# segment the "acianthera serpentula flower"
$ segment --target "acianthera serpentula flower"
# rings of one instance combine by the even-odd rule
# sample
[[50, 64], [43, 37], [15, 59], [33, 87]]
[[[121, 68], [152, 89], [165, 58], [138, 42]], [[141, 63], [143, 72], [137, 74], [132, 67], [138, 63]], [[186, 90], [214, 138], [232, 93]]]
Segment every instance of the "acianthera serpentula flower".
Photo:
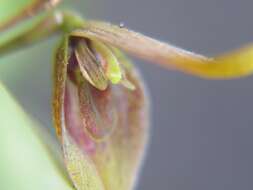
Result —
[[[81, 190], [128, 190], [133, 188], [144, 153], [148, 137], [148, 97], [143, 86], [141, 78], [135, 66], [125, 56], [122, 51], [168, 68], [178, 70], [195, 76], [213, 79], [227, 79], [246, 76], [253, 72], [253, 49], [251, 45], [235, 51], [210, 58], [192, 53], [134, 32], [123, 27], [102, 22], [85, 20], [70, 12], [61, 12], [54, 10], [42, 17], [39, 22], [8, 41], [0, 45], [0, 53], [7, 53], [14, 49], [29, 45], [52, 34], [61, 35], [61, 40], [55, 53], [54, 62], [53, 85], [53, 112], [54, 126], [63, 150], [63, 155], [68, 173], [76, 189]], [[8, 28], [28, 18], [26, 14], [22, 14], [22, 16], [14, 17], [11, 21], [0, 28]], [[37, 7], [32, 9], [36, 14], [49, 2], [54, 5], [59, 1], [38, 1]]]

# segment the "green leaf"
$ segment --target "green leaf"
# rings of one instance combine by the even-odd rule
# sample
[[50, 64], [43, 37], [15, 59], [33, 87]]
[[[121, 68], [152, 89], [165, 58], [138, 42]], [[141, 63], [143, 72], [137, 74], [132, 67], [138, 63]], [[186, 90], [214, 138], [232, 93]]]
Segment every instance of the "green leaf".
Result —
[[73, 190], [73, 188], [66, 176], [60, 160], [57, 156], [58, 148], [55, 142], [45, 131], [41, 130], [41, 126], [26, 115], [24, 112], [8, 92], [4, 86], [0, 82], [0, 124], [1, 128], [0, 139], [0, 189], [17, 190], [47, 190], [51, 189], [58, 190]]

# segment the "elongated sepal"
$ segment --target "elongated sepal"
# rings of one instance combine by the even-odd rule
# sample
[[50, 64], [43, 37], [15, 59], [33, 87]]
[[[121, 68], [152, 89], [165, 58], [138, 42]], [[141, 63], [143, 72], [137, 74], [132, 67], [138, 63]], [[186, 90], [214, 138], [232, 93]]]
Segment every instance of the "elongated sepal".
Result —
[[226, 79], [246, 76], [252, 74], [253, 70], [253, 47], [251, 46], [245, 47], [232, 52], [210, 58], [187, 51], [169, 44], [164, 43], [122, 27], [113, 25], [108, 23], [98, 22], [97, 21], [93, 22], [86, 22], [86, 25], [81, 29], [74, 30], [71, 34], [72, 36], [81, 37], [85, 37], [92, 40], [93, 39], [115, 46], [131, 54], [146, 60], [159, 64], [164, 67], [170, 68], [201, 77], [212, 79]]

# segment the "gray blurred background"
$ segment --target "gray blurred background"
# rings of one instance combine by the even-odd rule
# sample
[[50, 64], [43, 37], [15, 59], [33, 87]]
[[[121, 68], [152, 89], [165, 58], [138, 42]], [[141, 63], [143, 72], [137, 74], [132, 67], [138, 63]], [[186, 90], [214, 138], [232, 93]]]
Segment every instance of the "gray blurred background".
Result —
[[[253, 154], [252, 150], [253, 144], [253, 102], [253, 77], [228, 81], [209, 81], [189, 76], [173, 71], [167, 71], [139, 60], [134, 60], [142, 72], [150, 91], [152, 104], [152, 129], [149, 149], [137, 188], [139, 190], [163, 189], [168, 190], [253, 190]], [[94, 19], [106, 20], [115, 23], [124, 22], [126, 26], [156, 38], [196, 52], [211, 55], [225, 51], [253, 41], [253, 25], [252, 21], [253, 15], [253, 0], [234, 1], [230, 0], [85, 0], [72, 0], [72, 8], [81, 12], [87, 17]], [[4, 57], [0, 62], [0, 80], [4, 81], [28, 112], [34, 116], [47, 126], [51, 127], [50, 107], [51, 85], [51, 52], [57, 39], [53, 39], [22, 51], [13, 56]]]

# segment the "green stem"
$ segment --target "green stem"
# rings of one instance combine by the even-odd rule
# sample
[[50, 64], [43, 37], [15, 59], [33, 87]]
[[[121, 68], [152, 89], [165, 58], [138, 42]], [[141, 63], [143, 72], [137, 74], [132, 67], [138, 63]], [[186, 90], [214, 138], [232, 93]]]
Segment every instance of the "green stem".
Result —
[[20, 49], [33, 44], [37, 43], [37, 42], [50, 37], [51, 36], [57, 33], [63, 33], [67, 34], [74, 30], [75, 29], [85, 26], [85, 20], [83, 19], [78, 15], [72, 12], [70, 12], [66, 11], [62, 12], [55, 11], [47, 15], [39, 22], [30, 28], [29, 28], [15, 37], [5, 42], [0, 44], [0, 55], [4, 55], [5, 54], [10, 53], [15, 50]]
[[66, 33], [68, 34], [72, 32], [73, 30], [82, 28], [86, 26], [86, 22], [85, 19], [84, 19], [79, 15], [73, 12], [67, 11], [63, 11], [60, 13], [62, 17], [61, 30]]

